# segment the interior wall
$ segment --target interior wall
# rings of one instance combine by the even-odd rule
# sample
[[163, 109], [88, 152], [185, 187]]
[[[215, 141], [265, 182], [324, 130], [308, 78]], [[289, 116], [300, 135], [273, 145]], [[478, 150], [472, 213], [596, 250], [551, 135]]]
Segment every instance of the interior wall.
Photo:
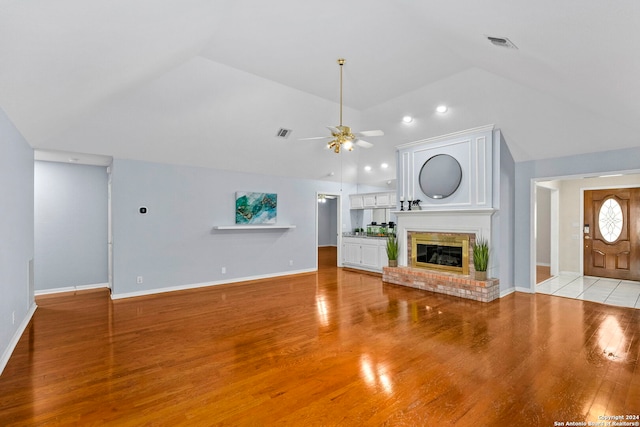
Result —
[[34, 173], [35, 209], [35, 291], [47, 291], [72, 287], [97, 285], [106, 286], [108, 281], [107, 260], [107, 167], [36, 161]]
[[514, 280], [514, 257], [515, 245], [514, 238], [515, 216], [515, 162], [500, 130], [494, 130], [494, 165], [500, 165], [493, 169], [494, 176], [493, 181], [494, 186], [493, 193], [493, 205], [497, 210], [492, 219], [492, 242], [499, 242], [494, 247], [493, 257], [497, 255], [498, 260], [497, 265], [498, 277], [500, 281], [501, 296], [515, 289]]
[[337, 246], [337, 199], [325, 199], [326, 203], [318, 203], [318, 247], [331, 246]]
[[[532, 231], [532, 210], [534, 201], [532, 195], [536, 180], [554, 179], [561, 177], [606, 174], [619, 171], [638, 172], [639, 168], [637, 159], [640, 158], [640, 147], [634, 148], [573, 156], [516, 163], [515, 213], [517, 219], [514, 236], [515, 240], [515, 278], [516, 286], [533, 292], [535, 284], [535, 273], [532, 269], [532, 264], [535, 247]], [[580, 202], [573, 201], [580, 206]]]
[[33, 150], [12, 123], [1, 108], [0, 110], [0, 146], [2, 154], [0, 158], [0, 237], [0, 300], [0, 374], [4, 368], [23, 331], [26, 327], [35, 308], [31, 273], [31, 262], [34, 257], [34, 173]]
[[[115, 159], [112, 168], [112, 206], [114, 266], [113, 297], [117, 298], [174, 289], [312, 271], [317, 268], [316, 248], [316, 217], [317, 193], [342, 194], [346, 200], [348, 194], [355, 192], [355, 186], [343, 185], [335, 182], [303, 180], [202, 168]], [[235, 191], [250, 191], [278, 193], [277, 223], [281, 225], [296, 225], [294, 229], [235, 230], [213, 230], [215, 225], [232, 225], [235, 221]], [[342, 215], [344, 221], [348, 218], [348, 203], [344, 203]], [[138, 213], [141, 206], [148, 207], [145, 215]], [[344, 227], [352, 227], [347, 221]]]

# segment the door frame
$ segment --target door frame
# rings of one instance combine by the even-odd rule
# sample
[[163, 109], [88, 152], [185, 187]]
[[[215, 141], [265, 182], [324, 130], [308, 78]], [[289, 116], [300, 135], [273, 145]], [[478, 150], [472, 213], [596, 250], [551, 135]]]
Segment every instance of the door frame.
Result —
[[316, 219], [315, 224], [315, 264], [315, 269], [318, 270], [318, 241], [319, 219], [319, 208], [317, 200], [321, 194], [328, 196], [335, 197], [336, 201], [336, 230], [337, 237], [336, 241], [337, 243], [337, 266], [342, 268], [342, 197], [341, 193], [335, 192], [326, 192], [316, 191], [315, 196], [315, 215]]
[[[529, 281], [528, 288], [515, 286], [517, 291], [536, 293], [536, 250], [535, 227], [536, 203], [536, 188], [540, 182], [571, 180], [604, 177], [619, 175], [631, 175], [640, 174], [640, 169], [630, 170], [604, 171], [571, 175], [540, 177], [530, 179], [529, 208]], [[581, 222], [584, 217], [584, 190], [601, 189], [611, 188], [611, 185], [603, 186], [587, 186], [588, 181], [585, 181], [585, 187], [581, 187], [580, 210], [580, 216], [579, 221]], [[578, 233], [580, 242], [579, 255], [579, 265], [580, 271], [584, 271], [584, 267], [583, 262], [584, 258], [583, 241], [582, 233]], [[619, 188], [631, 188], [638, 187], [637, 184], [614, 185]], [[563, 273], [559, 270], [558, 274]]]

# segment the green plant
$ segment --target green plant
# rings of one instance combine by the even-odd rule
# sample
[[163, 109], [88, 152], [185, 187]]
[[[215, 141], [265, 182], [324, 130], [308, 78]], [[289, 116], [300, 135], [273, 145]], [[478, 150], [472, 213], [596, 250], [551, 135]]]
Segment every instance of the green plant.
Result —
[[474, 267], [476, 271], [486, 271], [488, 266], [489, 258], [489, 248], [488, 241], [481, 237], [477, 237], [475, 243], [473, 247], [473, 259]]
[[387, 239], [386, 249], [387, 255], [389, 260], [397, 260], [398, 254], [398, 242], [396, 237], [394, 236], [389, 236]]

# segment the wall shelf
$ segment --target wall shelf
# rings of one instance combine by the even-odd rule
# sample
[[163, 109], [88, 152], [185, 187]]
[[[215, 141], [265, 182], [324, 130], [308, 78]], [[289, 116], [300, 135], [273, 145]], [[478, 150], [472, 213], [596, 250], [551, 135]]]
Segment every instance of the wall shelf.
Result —
[[263, 229], [261, 230], [268, 229], [292, 229], [297, 227], [294, 225], [221, 225], [219, 226], [214, 226], [213, 229], [218, 230], [238, 230]]

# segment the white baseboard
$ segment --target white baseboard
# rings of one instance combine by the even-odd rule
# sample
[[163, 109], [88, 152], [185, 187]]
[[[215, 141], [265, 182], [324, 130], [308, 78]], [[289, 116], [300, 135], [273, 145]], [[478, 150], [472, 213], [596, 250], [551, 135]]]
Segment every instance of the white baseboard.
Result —
[[58, 288], [39, 290], [34, 291], [35, 296], [68, 292], [73, 292], [73, 291], [93, 289], [106, 288], [110, 287], [108, 283], [100, 283], [96, 284], [92, 284], [75, 286]]
[[206, 287], [255, 280], [286, 276], [304, 273], [316, 272], [318, 270], [314, 268], [313, 269], [309, 269], [293, 271], [246, 277], [220, 281], [181, 285], [172, 287], [159, 288], [147, 290], [125, 293], [116, 293], [112, 290], [111, 298], [112, 300], [157, 294], [162, 293], [178, 291]]
[[535, 293], [535, 291], [529, 288], [521, 287], [516, 286], [515, 289], [516, 292], [531, 293]]
[[552, 264], [548, 263], [537, 262], [536, 265], [539, 266], [546, 267], [550, 267], [551, 265]]
[[500, 291], [499, 299], [500, 298], [502, 298], [515, 292], [515, 288], [513, 287], [512, 287], [505, 290]]
[[31, 306], [25, 317], [19, 326], [0, 359], [0, 375], [3, 372], [14, 350], [27, 327], [37, 308], [35, 301]]

